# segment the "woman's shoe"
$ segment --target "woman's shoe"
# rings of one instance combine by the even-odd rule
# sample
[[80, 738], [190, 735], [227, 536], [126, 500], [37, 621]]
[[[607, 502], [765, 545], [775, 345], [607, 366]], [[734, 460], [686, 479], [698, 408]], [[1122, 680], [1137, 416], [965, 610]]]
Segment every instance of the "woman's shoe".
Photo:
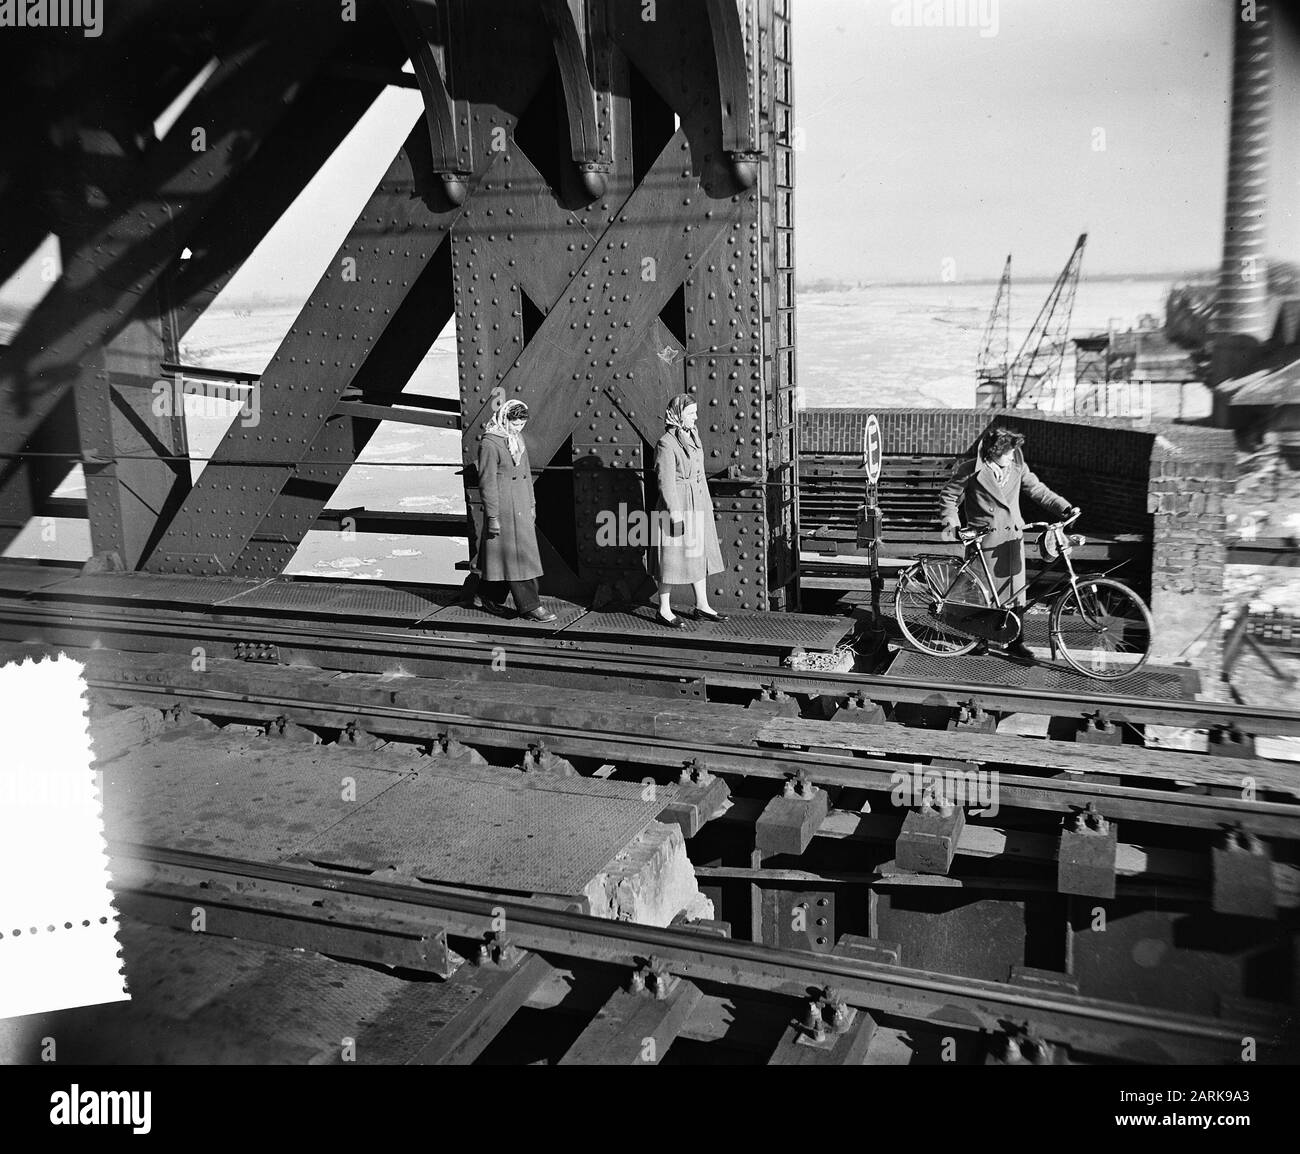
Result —
[[521, 615], [521, 617], [527, 620], [546, 623], [556, 621], [558, 616], [541, 605], [530, 611]]
[[669, 628], [676, 629], [683, 629], [685, 624], [680, 617], [665, 617], [661, 611], [656, 613], [656, 618], [660, 623]]
[[728, 620], [728, 616], [713, 611], [696, 608], [694, 611], [695, 620], [719, 623]]

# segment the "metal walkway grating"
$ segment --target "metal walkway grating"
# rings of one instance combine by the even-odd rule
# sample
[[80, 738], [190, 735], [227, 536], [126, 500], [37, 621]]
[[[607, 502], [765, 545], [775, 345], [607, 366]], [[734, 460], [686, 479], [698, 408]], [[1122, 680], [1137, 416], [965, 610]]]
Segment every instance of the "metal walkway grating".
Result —
[[1024, 666], [997, 656], [942, 658], [910, 651], [902, 651], [895, 656], [888, 669], [888, 675], [946, 683], [959, 682], [1093, 695], [1140, 696], [1171, 700], [1191, 699], [1201, 686], [1195, 670], [1147, 666], [1130, 676], [1114, 681], [1104, 681], [1083, 676], [1060, 663], [1050, 663], [1045, 659], [1035, 666]]
[[220, 613], [237, 613], [247, 610], [261, 612], [286, 612], [334, 617], [377, 618], [414, 622], [442, 608], [457, 592], [442, 589], [401, 586], [379, 586], [350, 582], [319, 582], [287, 579], [272, 581], [225, 599], [214, 607]]
[[582, 606], [557, 598], [544, 596], [541, 600], [543, 606], [557, 616], [554, 622], [536, 622], [518, 616], [512, 607], [508, 608], [508, 615], [504, 616], [468, 605], [453, 603], [422, 619], [419, 624], [424, 629], [442, 632], [471, 631], [475, 633], [485, 632], [520, 631], [544, 633], [553, 633], [570, 625], [586, 612]]
[[[1050, 647], [1050, 614], [1030, 612], [1026, 615], [1023, 625], [1023, 639], [1030, 648], [1048, 651]], [[906, 648], [910, 645], [903, 636], [893, 609], [893, 601], [882, 598], [882, 620], [887, 637], [896, 645]], [[935, 619], [927, 614], [917, 613], [922, 625], [933, 627]], [[865, 612], [870, 613], [870, 596], [865, 599]], [[952, 631], [953, 638], [967, 638], [970, 636]], [[917, 622], [909, 612], [908, 621], [911, 627]]]
[[82, 576], [35, 590], [30, 596], [37, 598], [84, 600], [96, 602], [125, 602], [165, 604], [197, 609], [207, 609], [224, 599], [252, 590], [263, 584], [263, 580], [221, 576], [158, 575], [145, 573], [113, 573]]
[[62, 566], [57, 567], [36, 565], [0, 564], [0, 594], [23, 595], [50, 585], [67, 582], [76, 577], [78, 570]]
[[798, 647], [816, 651], [833, 650], [855, 624], [850, 618], [778, 613], [728, 613], [728, 620], [721, 623], [693, 620], [687, 611], [676, 610], [686, 625], [681, 631], [667, 628], [658, 620], [656, 607], [638, 606], [633, 609], [591, 612], [565, 630], [566, 634], [617, 636], [631, 634], [653, 637], [666, 643], [688, 644], [698, 649], [702, 642], [710, 646], [776, 650], [784, 653]]
[[[110, 839], [276, 862], [401, 780], [402, 770], [385, 771], [351, 763], [338, 751], [265, 739], [252, 739], [233, 747], [229, 739], [215, 736], [209, 739], [164, 736], [104, 765], [104, 823]], [[355, 800], [344, 800], [338, 781], [346, 775], [355, 781]]]

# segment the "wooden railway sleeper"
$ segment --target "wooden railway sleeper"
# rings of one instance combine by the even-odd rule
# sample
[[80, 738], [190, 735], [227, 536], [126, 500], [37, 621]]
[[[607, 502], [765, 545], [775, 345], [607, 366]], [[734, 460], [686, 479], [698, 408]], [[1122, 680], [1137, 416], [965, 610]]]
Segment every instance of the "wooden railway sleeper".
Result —
[[1270, 850], [1266, 842], [1253, 833], [1238, 825], [1225, 830], [1221, 847], [1211, 850], [1211, 907], [1214, 912], [1267, 920], [1277, 919], [1277, 895]]
[[1090, 801], [1081, 809], [1077, 809], [1064, 821], [1058, 847], [1057, 888], [1060, 893], [1104, 899], [1115, 898], [1118, 851], [1118, 827], [1099, 812], [1094, 802]]

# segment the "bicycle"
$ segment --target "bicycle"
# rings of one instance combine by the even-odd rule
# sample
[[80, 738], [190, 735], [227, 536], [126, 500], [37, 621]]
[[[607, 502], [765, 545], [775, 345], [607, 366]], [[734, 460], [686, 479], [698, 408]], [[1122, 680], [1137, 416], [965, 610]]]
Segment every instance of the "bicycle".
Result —
[[[1024, 528], [1041, 532], [1039, 550], [1049, 566], [1063, 560], [1066, 573], [1050, 588], [1029, 600], [1024, 609], [1050, 601], [1049, 638], [1053, 659], [1059, 654], [1070, 667], [1092, 679], [1117, 680], [1135, 673], [1147, 662], [1153, 633], [1150, 611], [1139, 595], [1124, 583], [1103, 574], [1077, 574], [1070, 555], [1086, 538], [1064, 532], [1080, 516], [1078, 512], [1064, 521], [1030, 523]], [[970, 653], [982, 642], [1012, 643], [1022, 637], [1022, 618], [996, 594], [997, 584], [979, 542], [992, 530], [960, 529], [957, 535], [966, 547], [963, 561], [941, 554], [923, 554], [899, 576], [893, 609], [902, 634], [917, 650], [934, 656], [955, 657]]]

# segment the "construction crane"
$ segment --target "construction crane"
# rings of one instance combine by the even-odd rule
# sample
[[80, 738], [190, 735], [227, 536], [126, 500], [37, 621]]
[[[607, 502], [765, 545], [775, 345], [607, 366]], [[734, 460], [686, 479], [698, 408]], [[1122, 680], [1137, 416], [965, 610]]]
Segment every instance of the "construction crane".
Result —
[[993, 306], [984, 331], [976, 369], [976, 402], [978, 407], [1002, 407], [1005, 403], [1009, 367], [1011, 254], [1006, 259]]
[[1067, 262], [1048, 295], [1008, 372], [1006, 394], [1010, 400], [1010, 407], [1034, 408], [1056, 383], [1062, 366], [1087, 234], [1079, 236]]

